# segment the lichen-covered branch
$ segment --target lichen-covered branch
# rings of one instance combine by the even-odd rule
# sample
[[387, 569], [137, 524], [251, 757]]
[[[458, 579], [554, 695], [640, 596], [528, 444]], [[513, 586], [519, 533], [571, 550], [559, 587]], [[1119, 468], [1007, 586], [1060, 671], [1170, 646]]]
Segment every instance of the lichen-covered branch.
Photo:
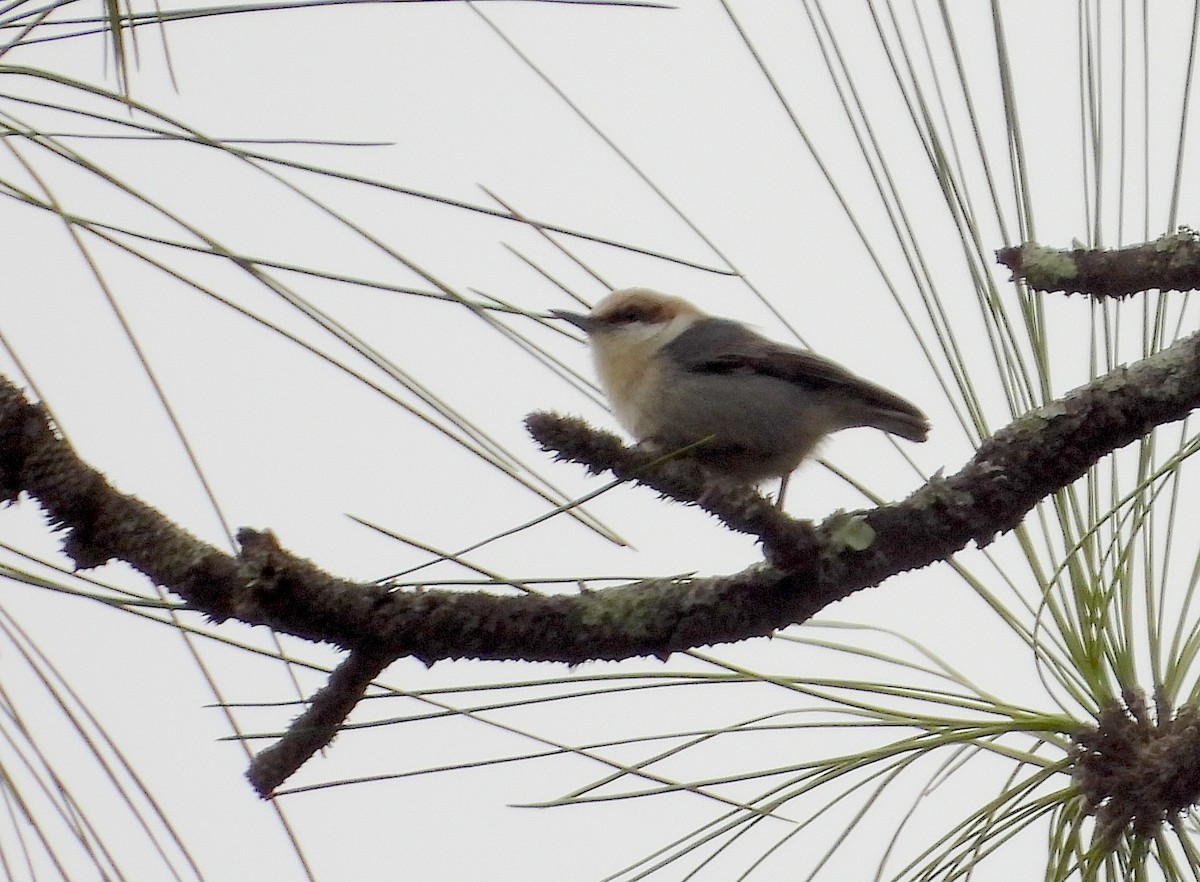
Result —
[[1048, 292], [1082, 293], [1098, 298], [1117, 298], [1148, 290], [1181, 291], [1200, 289], [1200, 240], [1194, 230], [1183, 228], [1151, 242], [1117, 249], [1053, 249], [1030, 242], [1020, 246], [1004, 248], [996, 252], [997, 260], [1033, 289]]
[[541, 447], [561, 461], [568, 461], [583, 465], [594, 474], [609, 472], [619, 479], [636, 481], [657, 491], [664, 497], [697, 506], [714, 515], [729, 529], [756, 536], [762, 544], [767, 561], [782, 568], [791, 568], [791, 562], [813, 551], [815, 538], [811, 523], [788, 517], [752, 488], [714, 481], [712, 475], [694, 460], [683, 457], [664, 456], [661, 452], [626, 446], [615, 434], [592, 427], [582, 420], [546, 412], [536, 412], [526, 416], [525, 427]]
[[329, 687], [296, 736], [296, 757], [315, 750], [313, 732], [331, 734], [364, 688], [364, 673], [405, 655], [426, 661], [461, 658], [578, 662], [648, 655], [661, 657], [698, 646], [761, 636], [808, 618], [828, 604], [898, 573], [945, 559], [972, 541], [981, 545], [1017, 525], [1038, 500], [1079, 478], [1100, 458], [1200, 406], [1200, 335], [1195, 335], [1135, 365], [1115, 371], [1020, 419], [988, 440], [957, 475], [933, 480], [902, 503], [834, 517], [815, 527], [792, 520], [744, 494], [710, 490], [681, 462], [659, 462], [577, 422], [542, 414], [529, 422], [542, 444], [595, 470], [606, 470], [713, 511], [727, 523], [761, 537], [768, 559], [734, 575], [684, 579], [658, 579], [602, 590], [552, 596], [397, 590], [337, 578], [284, 550], [269, 533], [242, 530], [240, 554], [231, 556], [193, 537], [151, 507], [114, 489], [58, 436], [44, 411], [0, 377], [0, 500], [13, 501], [23, 491], [40, 502], [55, 529], [63, 531], [63, 548], [83, 568], [120, 558], [184, 600], [193, 609], [217, 620], [232, 618], [358, 653], [345, 670], [346, 693]]

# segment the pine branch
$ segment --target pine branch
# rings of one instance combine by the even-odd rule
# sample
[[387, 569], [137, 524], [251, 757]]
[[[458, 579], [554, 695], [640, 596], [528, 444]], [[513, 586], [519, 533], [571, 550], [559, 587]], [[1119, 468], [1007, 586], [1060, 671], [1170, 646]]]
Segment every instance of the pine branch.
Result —
[[1200, 239], [1195, 231], [1182, 226], [1179, 231], [1147, 243], [1116, 249], [1052, 249], [1032, 242], [997, 250], [997, 260], [1033, 289], [1048, 292], [1083, 293], [1098, 299], [1125, 297], [1135, 293], [1156, 289], [1164, 291], [1184, 291], [1200, 289]]
[[[281, 548], [270, 533], [242, 530], [240, 554], [230, 556], [194, 537], [143, 502], [116, 490], [56, 433], [45, 411], [0, 376], [0, 501], [15, 501], [21, 491], [38, 500], [54, 529], [63, 531], [63, 549], [82, 569], [120, 558], [215, 621], [234, 619], [349, 650], [344, 690], [327, 686], [288, 744], [278, 744], [270, 766], [289, 771], [331, 736], [370, 680], [366, 674], [406, 655], [431, 662], [455, 658], [553, 661], [574, 664], [587, 660], [669, 655], [693, 647], [763, 636], [811, 617], [825, 606], [898, 573], [945, 559], [973, 541], [980, 546], [1015, 526], [1039, 500], [1079, 478], [1100, 458], [1200, 406], [1200, 338], [1198, 333], [1132, 366], [1115, 371], [1021, 418], [989, 439], [956, 475], [932, 480], [902, 503], [832, 517], [816, 527], [798, 522], [745, 495], [706, 491], [680, 462], [659, 462], [577, 422], [541, 414], [529, 422], [541, 443], [561, 455], [710, 509], [736, 528], [752, 531], [763, 540], [768, 559], [731, 576], [651, 580], [604, 590], [553, 596], [398, 590], [336, 578]], [[250, 774], [266, 796], [281, 779], [258, 770]]]

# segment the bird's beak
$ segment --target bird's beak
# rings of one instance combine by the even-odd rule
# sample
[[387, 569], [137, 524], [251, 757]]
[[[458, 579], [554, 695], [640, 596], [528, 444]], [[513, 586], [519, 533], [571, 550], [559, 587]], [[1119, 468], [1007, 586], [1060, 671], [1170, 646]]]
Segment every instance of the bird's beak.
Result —
[[582, 330], [586, 333], [590, 333], [596, 328], [596, 323], [594, 319], [587, 315], [572, 312], [564, 310], [552, 309], [548, 313], [559, 319], [566, 321]]

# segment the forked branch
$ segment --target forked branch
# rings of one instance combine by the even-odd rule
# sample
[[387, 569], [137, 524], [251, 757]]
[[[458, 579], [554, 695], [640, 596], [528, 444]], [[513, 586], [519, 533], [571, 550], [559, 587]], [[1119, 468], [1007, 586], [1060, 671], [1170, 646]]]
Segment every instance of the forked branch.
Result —
[[632, 480], [713, 512], [736, 529], [751, 531], [763, 541], [767, 559], [731, 576], [653, 580], [603, 590], [553, 596], [399, 590], [337, 578], [282, 549], [269, 533], [242, 530], [240, 554], [230, 555], [197, 539], [151, 507], [115, 489], [58, 435], [42, 407], [26, 400], [17, 388], [0, 376], [0, 500], [12, 502], [23, 492], [39, 501], [54, 529], [62, 531], [64, 550], [82, 569], [120, 558], [185, 601], [190, 608], [218, 621], [231, 618], [346, 649], [352, 656], [300, 720], [300, 728], [269, 752], [250, 776], [264, 797], [331, 736], [375, 673], [397, 658], [411, 655], [424, 661], [467, 658], [577, 662], [651, 655], [662, 657], [693, 647], [760, 636], [805, 620], [829, 604], [899, 573], [945, 559], [973, 541], [980, 546], [1016, 526], [1037, 501], [1081, 477], [1097, 460], [1200, 406], [1200, 335], [1194, 335], [1140, 362], [1109, 374], [1021, 418], [988, 440], [956, 475], [931, 481], [901, 503], [833, 517], [816, 526], [790, 519], [753, 494], [710, 491], [685, 463], [657, 461], [577, 421], [541, 414], [528, 420], [536, 439], [558, 456]]

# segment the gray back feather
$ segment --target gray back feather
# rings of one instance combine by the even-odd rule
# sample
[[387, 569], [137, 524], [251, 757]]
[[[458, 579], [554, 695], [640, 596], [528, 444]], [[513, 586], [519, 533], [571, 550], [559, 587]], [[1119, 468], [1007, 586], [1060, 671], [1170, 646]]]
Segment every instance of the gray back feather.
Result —
[[769, 376], [812, 390], [855, 399], [863, 404], [909, 418], [916, 423], [924, 423], [926, 419], [921, 411], [905, 399], [856, 375], [828, 359], [768, 339], [733, 321], [710, 317], [698, 321], [666, 347], [676, 363], [689, 372], [715, 374], [754, 373]]

